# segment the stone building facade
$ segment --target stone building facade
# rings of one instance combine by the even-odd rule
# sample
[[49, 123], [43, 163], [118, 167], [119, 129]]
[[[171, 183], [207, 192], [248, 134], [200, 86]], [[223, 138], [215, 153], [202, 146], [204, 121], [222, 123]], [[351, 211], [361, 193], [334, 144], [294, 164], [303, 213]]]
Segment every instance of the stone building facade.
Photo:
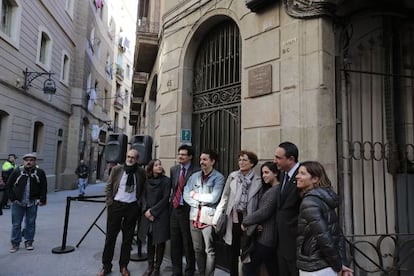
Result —
[[[239, 150], [246, 149], [256, 152], [261, 162], [273, 159], [275, 149], [280, 142], [288, 140], [297, 144], [300, 150], [300, 160], [317, 160], [323, 163], [341, 198], [340, 216], [348, 243], [350, 256], [357, 275], [408, 270], [413, 256], [408, 253], [414, 232], [414, 214], [410, 207], [414, 165], [413, 94], [413, 23], [409, 15], [414, 7], [409, 1], [337, 1], [331, 0], [311, 1], [299, 0], [265, 1], [256, 0], [244, 1], [139, 1], [151, 10], [151, 5], [160, 5], [161, 13], [158, 17], [151, 13], [153, 22], [159, 20], [162, 27], [157, 31], [158, 51], [151, 64], [138, 108], [137, 128], [139, 133], [152, 135], [154, 139], [154, 155], [163, 160], [165, 168], [174, 165], [178, 146], [182, 143], [192, 143], [198, 152], [204, 148], [215, 148], [220, 154], [218, 168], [225, 174], [237, 168], [236, 155]], [[137, 65], [145, 58], [135, 59]]]

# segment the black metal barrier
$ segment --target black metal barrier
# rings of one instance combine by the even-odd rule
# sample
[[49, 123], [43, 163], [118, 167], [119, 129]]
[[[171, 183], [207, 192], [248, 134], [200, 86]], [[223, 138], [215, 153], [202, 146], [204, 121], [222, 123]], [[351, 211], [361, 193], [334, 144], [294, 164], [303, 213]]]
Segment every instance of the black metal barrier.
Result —
[[[52, 253], [59, 254], [60, 254], [72, 252], [76, 249], [72, 246], [68, 246], [66, 245], [68, 225], [69, 219], [69, 215], [71, 202], [72, 200], [79, 201], [96, 202], [101, 203], [105, 203], [105, 200], [93, 200], [91, 199], [101, 198], [105, 198], [105, 196], [101, 195], [97, 196], [93, 196], [73, 197], [67, 197], [66, 202], [66, 207], [63, 232], [62, 243], [60, 247], [56, 247], [52, 249]], [[76, 246], [77, 248], [92, 228], [94, 226], [96, 226], [101, 232], [105, 234], [105, 233], [96, 223], [97, 221], [101, 216], [106, 209], [106, 205], [93, 222], [87, 231], [83, 236]]]
[[[66, 202], [66, 207], [63, 233], [62, 242], [61, 246], [53, 248], [51, 253], [60, 254], [72, 252], [75, 250], [75, 247], [66, 245], [69, 216], [71, 202], [72, 200], [77, 201], [94, 202], [101, 203], [105, 203], [105, 200], [94, 200], [100, 198], [106, 198], [102, 194], [97, 196], [70, 197], [67, 197]], [[80, 247], [79, 246], [88, 234], [93, 227], [94, 226], [98, 228], [104, 235], [106, 235], [105, 231], [96, 223], [102, 215], [106, 209], [106, 204], [104, 207], [92, 223], [80, 240], [76, 245], [76, 247]], [[142, 252], [142, 246], [141, 241], [137, 238], [136, 242], [137, 246], [137, 254], [131, 254], [130, 261], [144, 261], [147, 259], [147, 255]], [[137, 223], [137, 230], [139, 227], [139, 217]]]

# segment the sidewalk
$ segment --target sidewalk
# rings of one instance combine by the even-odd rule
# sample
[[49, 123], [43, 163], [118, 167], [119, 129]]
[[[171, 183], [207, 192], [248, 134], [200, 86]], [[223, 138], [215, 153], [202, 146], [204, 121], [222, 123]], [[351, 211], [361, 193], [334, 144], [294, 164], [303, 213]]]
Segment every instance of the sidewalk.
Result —
[[[48, 192], [48, 205], [39, 208], [36, 226], [36, 232], [33, 251], [27, 251], [22, 241], [20, 249], [15, 253], [9, 253], [11, 228], [11, 218], [9, 209], [3, 210], [4, 214], [0, 218], [0, 276], [67, 276], [71, 275], [82, 276], [95, 276], [102, 266], [101, 259], [105, 236], [98, 228], [94, 226], [79, 246], [76, 246], [104, 207], [104, 203], [71, 201], [66, 245], [76, 247], [73, 252], [62, 254], [52, 254], [52, 248], [61, 248], [66, 206], [66, 200], [67, 196], [78, 197], [78, 190], [69, 191]], [[128, 268], [133, 276], [142, 275], [146, 269], [148, 262], [137, 262], [131, 261]], [[85, 196], [104, 195], [105, 182], [97, 184], [88, 185]], [[119, 234], [114, 257], [112, 275], [118, 275], [118, 262], [121, 233]], [[171, 275], [171, 265], [168, 259], [164, 258], [161, 275]], [[96, 223], [104, 231], [106, 227], [106, 211]], [[228, 274], [216, 268], [216, 275], [223, 276]], [[136, 253], [138, 249], [134, 246], [132, 253]], [[103, 200], [102, 197], [96, 200]]]

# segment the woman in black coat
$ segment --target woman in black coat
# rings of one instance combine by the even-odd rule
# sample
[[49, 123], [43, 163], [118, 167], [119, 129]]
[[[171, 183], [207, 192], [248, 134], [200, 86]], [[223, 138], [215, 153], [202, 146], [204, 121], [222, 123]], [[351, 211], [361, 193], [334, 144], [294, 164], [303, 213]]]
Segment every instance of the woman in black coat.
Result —
[[303, 197], [300, 207], [298, 219], [297, 254], [297, 266], [299, 270], [299, 275], [308, 276], [315, 276], [319, 275], [328, 276], [335, 276], [340, 275], [345, 276], [352, 275], [352, 270], [345, 266], [345, 254], [344, 241], [335, 210], [338, 206], [338, 197], [331, 187], [331, 183], [322, 165], [314, 160], [301, 163], [296, 177], [297, 181], [297, 187], [300, 191]]
[[160, 160], [156, 159], [149, 162], [146, 170], [147, 174], [147, 179], [145, 183], [144, 191], [142, 197], [142, 211], [143, 213], [140, 221], [139, 234], [139, 238], [143, 241], [147, 240], [148, 269], [143, 275], [154, 275], [156, 276], [160, 274], [160, 269], [164, 254], [166, 241], [169, 240], [169, 208], [170, 182], [169, 178], [166, 176]]

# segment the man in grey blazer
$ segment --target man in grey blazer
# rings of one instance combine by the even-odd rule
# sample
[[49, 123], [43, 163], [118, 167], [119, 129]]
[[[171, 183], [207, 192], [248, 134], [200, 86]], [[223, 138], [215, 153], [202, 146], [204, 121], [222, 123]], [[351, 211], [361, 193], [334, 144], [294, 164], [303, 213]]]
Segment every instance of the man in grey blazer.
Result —
[[188, 179], [194, 172], [200, 170], [192, 164], [194, 152], [193, 147], [188, 145], [181, 145], [178, 150], [178, 155], [177, 160], [179, 164], [170, 168], [170, 175], [172, 191], [171, 202], [170, 233], [171, 239], [170, 245], [171, 249], [171, 258], [173, 269], [173, 276], [179, 276], [183, 275], [182, 264], [182, 256], [186, 256], [186, 265], [184, 273], [185, 276], [193, 276], [195, 271], [195, 255], [190, 230], [189, 212], [191, 208], [183, 201], [183, 191]]

